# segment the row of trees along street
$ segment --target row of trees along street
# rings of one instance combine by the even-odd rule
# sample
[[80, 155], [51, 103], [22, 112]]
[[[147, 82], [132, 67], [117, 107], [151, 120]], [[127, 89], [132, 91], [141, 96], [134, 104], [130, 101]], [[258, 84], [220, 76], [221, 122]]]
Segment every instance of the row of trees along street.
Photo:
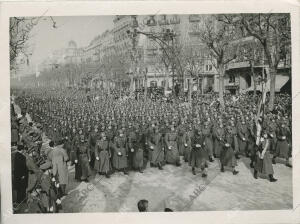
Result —
[[[177, 34], [169, 30], [164, 33], [144, 33], [138, 30], [138, 24], [127, 34], [133, 39], [133, 48], [125, 53], [120, 53], [116, 50], [107, 55], [103, 56], [103, 59], [92, 66], [85, 63], [81, 64], [75, 64], [59, 65], [45, 71], [38, 78], [41, 82], [56, 81], [70, 85], [77, 83], [90, 84], [97, 74], [102, 82], [112, 82], [119, 83], [115, 86], [121, 89], [123, 81], [130, 82], [134, 81], [127, 75], [131, 73], [135, 77], [143, 77], [146, 81], [148, 63], [155, 64], [156, 70], [167, 74], [171, 73], [173, 81], [178, 80], [181, 85], [181, 93], [183, 90], [183, 81], [187, 74], [196, 80], [200, 79], [198, 75], [203, 73], [204, 65], [204, 61], [210, 59], [218, 74], [219, 84], [219, 97], [220, 103], [224, 108], [224, 79], [227, 66], [233, 62], [244, 61], [248, 61], [253, 79], [256, 80], [254, 69], [254, 65], [258, 61], [268, 66], [270, 75], [270, 92], [269, 109], [272, 110], [274, 105], [275, 87], [276, 76], [279, 62], [290, 54], [291, 37], [290, 28], [290, 14], [234, 14], [202, 15], [201, 25], [197, 34], [198, 47], [191, 46], [182, 39], [178, 41]], [[10, 56], [11, 70], [16, 66], [16, 56], [21, 52], [28, 54], [28, 41], [30, 37], [30, 30], [40, 21], [36, 20], [30, 20], [13, 17], [10, 22]], [[146, 35], [159, 50], [153, 62], [145, 62], [139, 48], [135, 46], [138, 35]], [[191, 92], [191, 85], [189, 85], [189, 96]], [[52, 18], [53, 26], [55, 29], [55, 23]], [[256, 90], [256, 86], [254, 81], [254, 90]]]

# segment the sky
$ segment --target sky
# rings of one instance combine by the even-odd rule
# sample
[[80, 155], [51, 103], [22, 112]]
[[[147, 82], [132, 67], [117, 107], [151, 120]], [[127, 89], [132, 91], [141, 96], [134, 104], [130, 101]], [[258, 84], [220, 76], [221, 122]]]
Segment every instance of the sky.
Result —
[[113, 16], [68, 16], [66, 17], [52, 17], [56, 23], [57, 28], [53, 28], [53, 23], [50, 17], [43, 17], [38, 24], [34, 28], [31, 33], [32, 37], [30, 41], [30, 45], [32, 50], [31, 65], [39, 64], [55, 50], [65, 48], [70, 40], [74, 40], [77, 44], [78, 47], [82, 47], [87, 46], [92, 39], [96, 36], [104, 32], [108, 29], [113, 29]]

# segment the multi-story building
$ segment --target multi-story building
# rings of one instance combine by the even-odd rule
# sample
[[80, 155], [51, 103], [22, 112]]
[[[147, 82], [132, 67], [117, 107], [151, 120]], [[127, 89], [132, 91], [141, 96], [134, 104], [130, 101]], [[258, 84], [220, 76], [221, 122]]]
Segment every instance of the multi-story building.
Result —
[[[99, 70], [104, 59], [118, 55], [118, 61], [123, 61], [114, 63], [114, 74], [121, 78], [123, 77], [136, 88], [156, 86], [165, 87], [167, 90], [173, 87], [175, 83], [183, 81], [185, 92], [190, 88], [194, 90], [200, 90], [204, 92], [212, 91], [219, 92], [219, 78], [218, 73], [214, 66], [214, 61], [206, 47], [201, 42], [199, 37], [203, 24], [203, 15], [159, 15], [118, 15], [114, 17], [114, 27], [97, 36], [85, 48], [78, 48], [74, 41], [70, 41], [67, 47], [63, 49], [55, 51], [43, 66], [48, 68], [60, 64], [83, 64], [87, 73], [94, 73], [100, 76], [105, 70]], [[236, 60], [227, 65], [224, 80], [225, 90], [235, 93], [253, 89], [254, 83], [253, 72], [258, 76], [264, 71], [268, 75], [268, 67], [265, 59], [263, 59], [263, 51], [261, 50], [254, 61], [252, 70], [248, 59], [242, 59]], [[279, 89], [290, 80], [290, 50], [289, 48], [285, 61], [281, 61], [278, 70], [279, 74], [276, 83]], [[252, 38], [247, 37], [239, 40], [241, 42], [256, 41]], [[179, 75], [178, 66], [174, 67], [174, 63], [178, 63], [184, 72]], [[133, 32], [136, 28], [137, 32], [137, 36], [133, 37], [129, 31]], [[181, 54], [176, 56], [173, 51], [177, 51], [177, 49], [181, 49]], [[159, 39], [151, 38], [151, 35], [154, 35]]]

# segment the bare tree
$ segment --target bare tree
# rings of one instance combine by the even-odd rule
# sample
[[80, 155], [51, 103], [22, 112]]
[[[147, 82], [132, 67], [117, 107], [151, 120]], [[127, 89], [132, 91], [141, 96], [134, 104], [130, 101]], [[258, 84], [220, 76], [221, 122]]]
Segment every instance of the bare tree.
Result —
[[[29, 56], [31, 52], [29, 52], [29, 40], [32, 36], [31, 32], [34, 27], [38, 24], [43, 17], [42, 16], [40, 17], [11, 17], [10, 19], [9, 28], [9, 32], [10, 62], [10, 69], [16, 69], [17, 67], [17, 59], [18, 55], [22, 54], [26, 56], [27, 62], [28, 65], [29, 61]], [[56, 28], [56, 23], [52, 17], [48, 17], [51, 19], [51, 23], [53, 24], [53, 28]]]
[[241, 42], [238, 54], [238, 56], [237, 60], [243, 62], [248, 61], [251, 73], [252, 79], [253, 77], [254, 96], [256, 96], [257, 86], [257, 77], [254, 68], [255, 64], [262, 58], [260, 58], [262, 50], [263, 50], [261, 45], [255, 39], [251, 38], [249, 39], [251, 40], [246, 40]]
[[213, 60], [213, 64], [219, 74], [219, 99], [221, 107], [224, 108], [224, 80], [226, 65], [233, 60], [236, 59], [237, 55], [238, 43], [233, 41], [238, 38], [237, 37], [238, 32], [235, 26], [231, 25], [220, 20], [223, 15], [217, 16], [208, 16], [204, 17], [203, 25], [201, 26], [199, 34], [201, 40], [206, 46], [209, 50], [210, 55], [211, 55]]
[[241, 14], [235, 22], [236, 25], [241, 26], [246, 35], [252, 36], [258, 40], [261, 44], [264, 50], [265, 55], [267, 62], [269, 66], [270, 76], [270, 93], [269, 110], [273, 110], [274, 106], [275, 89], [275, 85], [278, 66], [280, 61], [288, 55], [286, 54], [290, 54], [289, 49], [291, 42], [290, 19], [290, 14], [274, 14], [270, 13], [268, 14]]

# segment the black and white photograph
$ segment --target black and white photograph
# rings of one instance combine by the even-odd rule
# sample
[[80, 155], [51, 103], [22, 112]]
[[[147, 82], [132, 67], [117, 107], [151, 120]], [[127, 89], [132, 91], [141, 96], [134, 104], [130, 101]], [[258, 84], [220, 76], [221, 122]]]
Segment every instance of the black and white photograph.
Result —
[[165, 13], [159, 10], [155, 13], [80, 15], [52, 15], [45, 10], [38, 16], [12, 16], [8, 17], [9, 47], [9, 79], [10, 149], [6, 151], [12, 160], [9, 177], [12, 214], [86, 213], [183, 212], [289, 210], [295, 209], [293, 179], [295, 145], [293, 141], [293, 130], [296, 123], [292, 111], [294, 107], [294, 76], [292, 56], [292, 13], [272, 10], [268, 12], [202, 13]]

